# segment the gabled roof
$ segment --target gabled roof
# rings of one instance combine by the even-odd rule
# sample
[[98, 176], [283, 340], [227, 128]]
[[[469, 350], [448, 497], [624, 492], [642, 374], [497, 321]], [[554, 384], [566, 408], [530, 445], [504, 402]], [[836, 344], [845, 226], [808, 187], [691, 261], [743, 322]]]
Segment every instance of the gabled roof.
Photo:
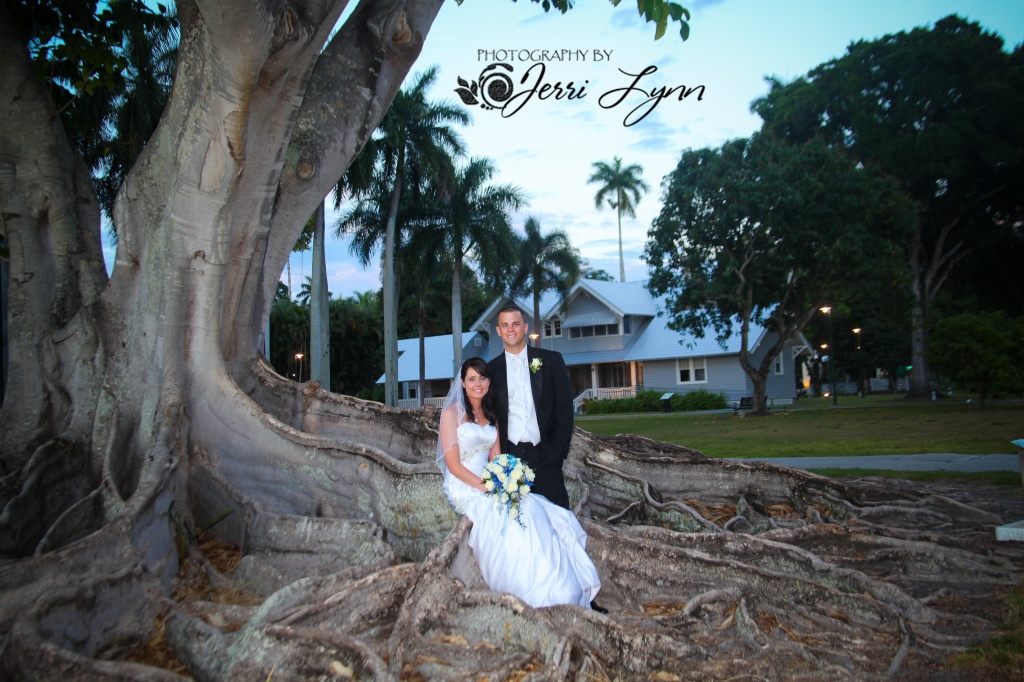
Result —
[[[533, 305], [532, 298], [526, 299], [516, 298], [506, 295], [502, 295], [494, 300], [469, 327], [471, 330], [490, 331], [490, 321], [506, 303], [511, 302], [517, 305], [531, 317], [533, 313]], [[542, 320], [547, 318], [552, 310], [560, 301], [558, 293], [549, 289], [542, 294], [539, 307]]]
[[[566, 299], [570, 302], [582, 292], [587, 292], [607, 307], [619, 317], [626, 315], [634, 315], [652, 317], [656, 315], [657, 311], [654, 299], [651, 293], [647, 290], [645, 281], [625, 282], [614, 282], [586, 279], [581, 279], [572, 287]], [[546, 318], [551, 312], [542, 315]]]
[[[733, 323], [732, 334], [726, 342], [724, 347], [718, 343], [716, 330], [710, 326], [705, 329], [703, 339], [685, 335], [668, 328], [666, 316], [662, 315], [651, 320], [632, 346], [626, 352], [624, 361], [646, 361], [672, 358], [737, 354], [741, 348], [740, 325], [737, 321]], [[765, 333], [764, 327], [751, 323], [748, 350], [753, 351], [760, 342]]]
[[[455, 374], [452, 335], [425, 337], [425, 376], [426, 380], [439, 379], [452, 379]], [[419, 381], [419, 338], [398, 340], [398, 381]], [[481, 334], [474, 332], [463, 332], [463, 359], [479, 354], [487, 349], [486, 343], [479, 347], [479, 352], [473, 353], [476, 349], [472, 341]], [[379, 384], [384, 383], [384, 374], [375, 382]]]

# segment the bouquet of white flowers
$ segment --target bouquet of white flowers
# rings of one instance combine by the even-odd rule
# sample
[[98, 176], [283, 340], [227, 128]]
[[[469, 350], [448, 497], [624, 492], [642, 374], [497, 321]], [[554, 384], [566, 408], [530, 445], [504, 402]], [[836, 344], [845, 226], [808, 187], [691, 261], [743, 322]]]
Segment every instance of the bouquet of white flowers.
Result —
[[522, 499], [529, 493], [534, 481], [535, 474], [532, 469], [514, 455], [508, 454], [501, 454], [486, 465], [482, 473], [481, 478], [488, 492], [493, 498], [496, 505], [504, 509], [507, 517], [509, 516], [525, 528], [520, 516], [520, 507]]

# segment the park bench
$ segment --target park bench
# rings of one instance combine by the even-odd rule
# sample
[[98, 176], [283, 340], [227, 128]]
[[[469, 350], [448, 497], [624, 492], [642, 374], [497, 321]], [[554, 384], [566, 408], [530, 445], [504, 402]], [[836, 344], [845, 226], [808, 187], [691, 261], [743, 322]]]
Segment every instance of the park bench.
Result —
[[753, 405], [754, 401], [753, 396], [745, 396], [740, 398], [739, 402], [733, 404], [734, 416], [738, 416], [741, 411], [753, 409]]

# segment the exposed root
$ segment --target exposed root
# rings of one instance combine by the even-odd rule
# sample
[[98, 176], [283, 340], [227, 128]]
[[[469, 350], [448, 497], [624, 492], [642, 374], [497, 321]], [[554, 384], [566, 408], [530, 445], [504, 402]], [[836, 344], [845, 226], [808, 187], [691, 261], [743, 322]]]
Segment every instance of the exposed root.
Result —
[[[514, 597], [487, 591], [466, 541], [471, 524], [450, 512], [432, 464], [404, 461], [428, 446], [412, 438], [410, 449], [391, 454], [368, 442], [330, 440], [263, 416], [234, 418], [223, 404], [203, 417], [209, 440], [192, 443], [189, 472], [192, 507], [178, 512], [143, 472], [138, 485], [160, 503], [147, 509], [132, 498], [127, 504], [169, 536], [186, 539], [175, 600], [165, 600], [137, 551], [117, 576], [83, 583], [41, 556], [35, 560], [45, 576], [22, 562], [0, 568], [0, 583], [19, 596], [25, 613], [6, 614], [7, 654], [16, 649], [44, 651], [58, 670], [81, 669], [94, 676], [132, 674], [141, 679], [177, 679], [184, 669], [196, 679], [309, 679], [336, 675], [383, 679], [465, 678], [478, 675], [510, 680], [763, 679], [885, 678], [930, 660], [933, 665], [990, 635], [996, 623], [987, 615], [946, 608], [953, 596], [985, 593], [1021, 581], [1022, 549], [994, 546], [990, 525], [996, 513], [947, 496], [904, 488], [885, 498], [877, 482], [861, 487], [778, 468], [708, 460], [693, 451], [634, 438], [598, 439], [577, 431], [568, 480], [603, 585], [598, 601], [611, 611], [607, 616], [571, 605], [534, 610]], [[146, 668], [128, 645], [114, 646], [111, 634], [76, 635], [74, 623], [97, 624], [106, 604], [128, 600], [149, 605], [131, 624], [138, 634], [130, 644], [150, 644], [145, 660], [170, 669]], [[106, 530], [64, 550], [94, 572], [93, 557], [135, 553]], [[223, 439], [250, 427], [269, 428], [269, 439], [224, 448], [213, 425], [224, 427]], [[326, 413], [355, 405], [322, 400], [316, 390], [307, 390], [303, 410], [319, 409], [321, 435], [329, 430]], [[38, 670], [30, 657], [5, 655], [0, 672], [23, 676]]]

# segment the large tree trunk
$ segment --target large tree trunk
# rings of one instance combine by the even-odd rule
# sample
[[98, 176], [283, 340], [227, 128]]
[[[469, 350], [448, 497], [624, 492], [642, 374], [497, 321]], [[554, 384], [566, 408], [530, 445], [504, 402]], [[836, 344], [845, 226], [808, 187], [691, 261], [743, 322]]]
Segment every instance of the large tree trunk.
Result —
[[418, 297], [418, 307], [417, 311], [418, 325], [418, 362], [419, 366], [418, 379], [418, 398], [420, 406], [424, 405], [426, 384], [426, 353], [425, 346], [427, 317], [426, 310], [425, 292], [421, 285]]
[[913, 274], [911, 280], [912, 296], [911, 327], [912, 343], [911, 347], [910, 398], [928, 397], [931, 392], [931, 378], [928, 360], [928, 335], [932, 302], [951, 272], [960, 261], [969, 254], [970, 250], [965, 248], [964, 241], [953, 238], [953, 231], [962, 217], [955, 215], [941, 218], [944, 222], [936, 231], [934, 242], [925, 245], [920, 222], [926, 218], [918, 216], [919, 221], [907, 250], [908, 263]]
[[383, 288], [385, 404], [392, 407], [397, 404], [398, 396], [397, 332], [398, 288], [395, 260], [397, 215], [402, 191], [404, 148], [399, 150], [399, 160], [396, 166], [395, 183], [390, 200], [386, 226], [382, 284]]
[[462, 244], [456, 242], [452, 285], [451, 321], [452, 327], [453, 359], [453, 373], [459, 373], [463, 362], [462, 353], [463, 346], [462, 335], [463, 322], [462, 317], [462, 265], [463, 261]]
[[325, 211], [323, 201], [316, 208], [313, 241], [312, 270], [310, 304], [310, 321], [311, 325], [310, 346], [310, 378], [318, 383], [327, 390], [331, 389], [330, 378], [330, 342], [329, 295], [326, 271], [325, 246]]
[[621, 222], [622, 210], [623, 191], [619, 188], [618, 193], [618, 198], [616, 206], [617, 214], [618, 238], [620, 269], [620, 282], [625, 282], [624, 257], [623, 251]]
[[[686, 449], [629, 437], [599, 439], [577, 430], [565, 473], [602, 580], [607, 616], [568, 606], [537, 610], [484, 588], [465, 540], [469, 526], [446, 505], [434, 463], [436, 412], [403, 411], [328, 393], [313, 381], [301, 386], [275, 374], [257, 353], [279, 274], [303, 225], [379, 121], [411, 65], [438, 9], [438, 2], [363, 2], [322, 52], [344, 4], [308, 0], [287, 5], [203, 0], [179, 5], [182, 35], [175, 89], [161, 123], [120, 193], [114, 215], [119, 241], [113, 276], [107, 283], [99, 249], [99, 215], [85, 169], [68, 144], [0, 5], [0, 207], [11, 254], [9, 277], [11, 372], [0, 416], [0, 557], [0, 677], [7, 679], [200, 679], [430, 678], [663, 679], [672, 671], [716, 679], [746, 675], [874, 679], [895, 672], [907, 660], [929, 665], [993, 632], [991, 594], [1020, 580], [1021, 550], [993, 547], [991, 525], [1024, 512], [986, 495], [974, 506], [925, 490], [836, 481], [777, 467], [711, 460]], [[154, 633], [165, 644], [163, 660], [183, 663], [175, 672], [134, 661]], [[985, 605], [977, 617], [963, 614], [957, 592]]]

